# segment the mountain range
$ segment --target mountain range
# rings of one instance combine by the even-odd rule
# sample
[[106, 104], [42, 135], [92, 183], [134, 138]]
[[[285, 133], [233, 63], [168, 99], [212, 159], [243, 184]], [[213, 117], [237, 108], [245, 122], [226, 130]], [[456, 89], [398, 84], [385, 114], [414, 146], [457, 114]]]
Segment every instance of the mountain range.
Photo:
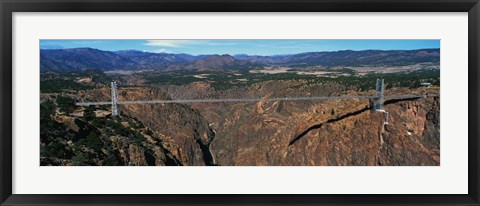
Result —
[[312, 52], [284, 55], [265, 56], [241, 54], [233, 55], [226, 54], [222, 55], [215, 54], [211, 55], [198, 55], [144, 52], [136, 50], [106, 51], [90, 48], [75, 48], [71, 49], [54, 49], [40, 50], [40, 68], [41, 72], [51, 71], [68, 72], [80, 71], [94, 69], [102, 71], [121, 70], [140, 70], [144, 69], [161, 70], [213, 70], [236, 69], [247, 69], [264, 66], [280, 65], [301, 67], [304, 66], [323, 66], [327, 67], [338, 66], [395, 66], [440, 61], [440, 49], [398, 50], [369, 50], [357, 51], [347, 50], [328, 52]]

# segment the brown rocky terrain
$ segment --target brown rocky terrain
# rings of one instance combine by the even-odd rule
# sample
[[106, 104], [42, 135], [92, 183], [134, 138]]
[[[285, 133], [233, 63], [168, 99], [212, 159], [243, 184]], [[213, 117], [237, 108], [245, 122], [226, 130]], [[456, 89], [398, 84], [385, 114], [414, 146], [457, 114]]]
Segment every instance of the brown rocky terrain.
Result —
[[52, 165], [58, 165], [67, 166], [72, 165], [81, 166], [96, 165], [113, 166], [122, 165], [139, 166], [162, 165], [182, 165], [175, 155], [165, 148], [169, 145], [165, 142], [161, 142], [163, 138], [162, 134], [145, 129], [141, 123], [130, 117], [123, 117], [120, 119], [111, 119], [101, 118], [88, 120], [57, 113], [53, 115], [51, 120], [42, 119], [41, 140], [41, 165], [45, 166]]
[[[118, 51], [104, 51], [92, 48], [71, 48], [67, 49], [40, 49], [40, 127], [40, 165], [171, 166], [175, 165], [194, 166], [215, 165], [264, 166], [353, 165], [357, 166], [378, 165], [392, 166], [397, 165], [440, 165], [440, 95], [428, 95], [423, 98], [399, 99], [386, 99], [384, 112], [371, 110], [372, 100], [364, 99], [339, 99], [300, 101], [268, 101], [264, 98], [374, 95], [375, 80], [381, 79], [385, 80], [386, 95], [438, 94], [440, 85], [440, 49], [396, 50], [346, 50], [327, 52], [307, 52], [295, 54], [266, 56], [217, 54], [205, 55], [155, 53], [132, 50]], [[119, 104], [120, 116], [111, 116], [111, 81], [118, 82], [118, 101], [212, 99], [257, 99], [249, 102], [143, 104]], [[104, 102], [103, 105], [76, 106], [76, 102]]]
[[[170, 152], [180, 161], [182, 165], [209, 165], [213, 164], [211, 157], [208, 157], [208, 146], [215, 136], [210, 128], [207, 121], [202, 117], [198, 111], [191, 108], [187, 105], [177, 104], [133, 104], [131, 105], [121, 105], [121, 115], [131, 116], [141, 122], [148, 128], [156, 132], [161, 135], [161, 141], [165, 143], [164, 146]], [[165, 93], [157, 89], [152, 89], [141, 87], [132, 87], [119, 90], [119, 101], [141, 100], [154, 99], [170, 99]], [[111, 92], [107, 89], [90, 91], [92, 96], [105, 97]]]
[[[288, 166], [327, 165], [331, 166], [344, 165], [366, 166], [371, 165], [440, 165], [440, 143], [439, 96], [428, 96], [427, 98], [396, 100], [386, 100], [384, 109], [389, 112], [388, 120], [390, 124], [384, 125], [385, 113], [371, 111], [369, 100], [361, 99], [306, 101], [261, 101], [253, 103], [213, 103], [120, 105], [121, 117], [116, 121], [129, 131], [118, 134], [110, 134], [111, 126], [99, 126], [89, 120], [79, 124], [80, 119], [66, 115], [54, 115], [55, 122], [63, 124], [68, 132], [73, 134], [72, 141], [63, 140], [59, 143], [71, 153], [80, 150], [87, 155], [84, 159], [92, 159], [91, 165], [108, 165], [112, 158], [122, 165], [253, 165]], [[216, 91], [207, 84], [196, 84], [156, 88], [146, 87], [120, 87], [119, 92], [119, 101], [163, 99], [182, 99], [205, 98], [308, 96], [324, 96], [359, 95], [372, 94], [373, 91], [355, 91], [333, 83], [303, 87], [298, 81], [267, 81], [244, 88], [236, 88], [224, 91]], [[77, 96], [82, 99], [97, 101], [109, 101], [110, 88], [104, 88], [81, 91]], [[96, 127], [96, 133], [102, 142], [101, 146], [78, 143], [74, 136], [81, 136], [82, 128]], [[423, 94], [427, 92], [438, 92], [438, 88], [390, 88], [386, 94]], [[44, 161], [46, 165], [77, 165], [69, 160], [70, 154], [58, 159], [48, 159]], [[42, 144], [51, 146], [48, 141]]]
[[287, 102], [262, 102], [230, 113], [231, 117], [218, 127], [216, 137], [212, 145], [213, 150], [220, 165], [439, 165], [439, 129], [438, 108], [439, 99], [435, 98], [422, 99], [399, 102], [390, 101], [384, 108], [390, 112], [389, 120], [390, 124], [384, 125], [384, 113], [373, 112], [366, 108], [368, 101], [360, 100], [325, 101], [320, 103], [297, 105]]
[[[428, 97], [428, 98], [405, 100], [387, 100], [385, 108], [389, 113], [389, 125], [382, 125], [386, 114], [379, 112], [372, 112], [368, 107], [370, 101], [357, 99], [345, 100], [329, 100], [313, 102], [303, 102], [261, 101], [257, 103], [234, 103], [218, 105], [206, 104], [197, 104], [191, 106], [198, 109], [212, 123], [212, 127], [216, 133], [212, 146], [212, 150], [219, 165], [439, 165], [439, 97]], [[260, 85], [257, 94], [269, 93], [267, 85], [264, 90]], [[332, 92], [339, 89], [330, 89], [330, 95], [343, 95]], [[279, 95], [271, 93], [262, 96], [266, 97]], [[288, 89], [278, 90], [288, 94]], [[396, 91], [402, 93], [406, 91]], [[425, 91], [416, 91], [420, 93]]]
[[[121, 110], [136, 118], [150, 128], [165, 135], [172, 144], [169, 149], [185, 165], [203, 165], [205, 161], [201, 147], [209, 146], [212, 140], [210, 151], [217, 164], [222, 165], [439, 165], [439, 96], [418, 99], [402, 100], [387, 100], [385, 108], [389, 113], [389, 125], [384, 125], [385, 114], [369, 110], [369, 101], [357, 99], [345, 100], [328, 100], [313, 102], [302, 102], [262, 101], [255, 103], [198, 103], [191, 105], [166, 104], [162, 105], [153, 104], [147, 105], [126, 105]], [[297, 95], [301, 96], [310, 95], [315, 89], [295, 89], [283, 88], [275, 82], [266, 82], [249, 90], [244, 91], [241, 95], [248, 97], [260, 95], [264, 97]], [[134, 88], [123, 90], [120, 95], [122, 100], [157, 99], [168, 99], [165, 93], [155, 90]], [[316, 95], [355, 95], [355, 92], [344, 93], [341, 86], [329, 85], [329, 89], [317, 90]], [[390, 91], [398, 93], [413, 92], [406, 89], [395, 89]], [[227, 97], [233, 93], [217, 94], [219, 98]], [[423, 93], [426, 91], [412, 91], [418, 93]], [[198, 97], [203, 95], [197, 91]]]

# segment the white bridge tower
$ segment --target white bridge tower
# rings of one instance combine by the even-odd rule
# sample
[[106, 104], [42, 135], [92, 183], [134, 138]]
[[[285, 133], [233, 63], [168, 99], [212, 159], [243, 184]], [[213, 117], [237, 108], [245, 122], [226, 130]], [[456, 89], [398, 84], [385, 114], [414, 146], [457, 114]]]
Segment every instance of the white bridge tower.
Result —
[[384, 96], [385, 98], [384, 91], [385, 88], [384, 83], [384, 79], [377, 79], [376, 82], [375, 88], [376, 92], [375, 96], [377, 96], [378, 97], [374, 99], [373, 106], [373, 110], [377, 112], [381, 112], [385, 114], [385, 117], [384, 124], [389, 124], [388, 120], [389, 114], [384, 108], [384, 101], [385, 103]]
[[112, 81], [111, 84], [111, 98], [112, 112], [112, 116], [119, 116], [118, 101], [118, 96], [117, 83], [116, 81]]

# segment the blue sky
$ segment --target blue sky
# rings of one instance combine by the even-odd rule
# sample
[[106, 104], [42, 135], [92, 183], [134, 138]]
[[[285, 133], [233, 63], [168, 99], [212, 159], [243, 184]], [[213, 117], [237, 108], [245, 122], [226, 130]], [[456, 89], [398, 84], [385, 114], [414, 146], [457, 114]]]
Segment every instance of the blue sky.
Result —
[[108, 51], [129, 50], [136, 50], [159, 53], [163, 52], [168, 53], [183, 53], [195, 55], [204, 54], [232, 54], [266, 55], [291, 54], [306, 52], [323, 51], [354, 50], [365, 50], [369, 49], [390, 50], [407, 50], [429, 48], [440, 48], [440, 40], [40, 40], [40, 49], [80, 48], [87, 47]]

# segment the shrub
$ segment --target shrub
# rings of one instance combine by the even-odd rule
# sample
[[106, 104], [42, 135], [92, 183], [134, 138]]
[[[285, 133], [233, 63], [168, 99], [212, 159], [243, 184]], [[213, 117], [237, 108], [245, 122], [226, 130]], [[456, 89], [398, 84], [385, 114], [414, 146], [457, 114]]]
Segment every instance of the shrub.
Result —
[[84, 154], [86, 153], [78, 152], [72, 159], [72, 164], [76, 166], [87, 166], [92, 165], [92, 164], [88, 155]]
[[43, 120], [41, 119], [45, 120], [50, 119], [51, 115], [53, 115], [55, 107], [54, 103], [50, 100], [48, 100], [40, 104], [40, 119]]
[[70, 97], [66, 96], [59, 96], [58, 98], [57, 96], [56, 102], [57, 104], [60, 109], [60, 111], [64, 112], [69, 113], [73, 112], [75, 105], [75, 100]]
[[103, 165], [108, 166], [122, 166], [121, 162], [122, 162], [118, 157], [117, 155], [111, 153], [104, 159], [103, 164]]
[[78, 143], [96, 151], [98, 151], [102, 149], [103, 147], [103, 143], [101, 139], [99, 137], [94, 131], [90, 131], [87, 136], [83, 139], [79, 139]]

